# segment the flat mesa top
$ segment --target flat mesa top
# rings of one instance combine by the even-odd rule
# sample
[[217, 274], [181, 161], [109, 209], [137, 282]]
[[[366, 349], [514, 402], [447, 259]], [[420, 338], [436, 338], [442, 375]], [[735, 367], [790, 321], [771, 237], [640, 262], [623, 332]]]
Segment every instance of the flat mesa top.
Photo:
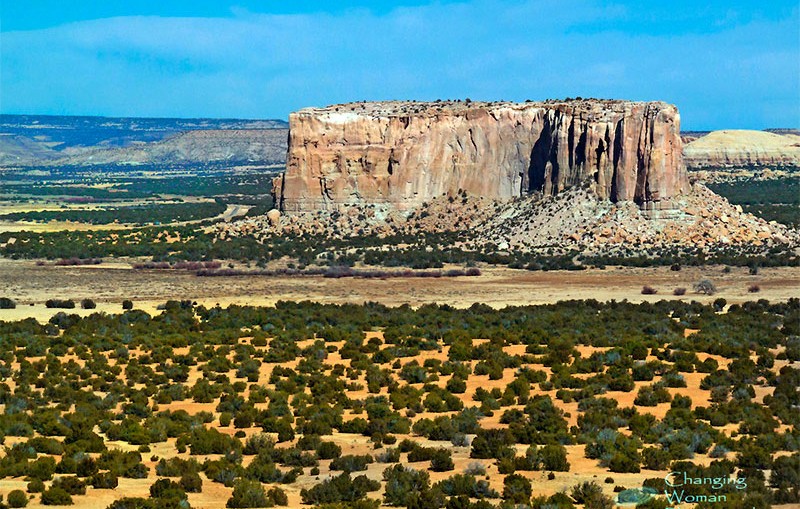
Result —
[[502, 109], [524, 110], [530, 108], [545, 108], [552, 109], [602, 112], [621, 112], [636, 105], [649, 105], [659, 110], [672, 106], [664, 102], [657, 101], [651, 102], [644, 102], [610, 99], [571, 99], [566, 100], [557, 100], [518, 102], [503, 101], [487, 102], [454, 100], [429, 102], [411, 101], [390, 101], [360, 102], [337, 104], [324, 107], [310, 107], [299, 110], [296, 114], [307, 115], [336, 114], [349, 114], [359, 116], [386, 117], [403, 117], [411, 115], [453, 113], [458, 114], [476, 110], [492, 111]]

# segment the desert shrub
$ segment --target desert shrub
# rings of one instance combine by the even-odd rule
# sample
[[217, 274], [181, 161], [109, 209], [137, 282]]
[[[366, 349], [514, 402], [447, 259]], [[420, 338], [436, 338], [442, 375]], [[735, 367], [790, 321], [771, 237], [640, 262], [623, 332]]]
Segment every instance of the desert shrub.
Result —
[[379, 490], [381, 482], [369, 480], [366, 476], [361, 475], [351, 479], [348, 473], [342, 473], [341, 475], [330, 478], [308, 489], [301, 489], [301, 496], [303, 503], [318, 505], [327, 503], [344, 502], [353, 502], [361, 499], [365, 496], [367, 492]]
[[79, 477], [90, 477], [98, 472], [98, 467], [96, 461], [88, 456], [81, 459], [77, 463], [75, 469], [75, 474]]
[[671, 401], [671, 396], [667, 390], [663, 386], [657, 385], [650, 386], [641, 386], [633, 403], [639, 406], [645, 406], [649, 407], [656, 406], [657, 404]]
[[721, 444], [717, 444], [709, 453], [709, 457], [717, 459], [721, 458], [725, 458], [730, 451], [726, 446]]
[[231, 497], [225, 505], [229, 508], [252, 508], [269, 507], [272, 505], [267, 496], [266, 492], [260, 482], [248, 480], [240, 480], [234, 485], [234, 489]]
[[73, 501], [70, 494], [62, 488], [54, 486], [42, 493], [40, 501], [44, 505], [53, 505], [57, 506], [62, 505], [73, 505]]
[[16, 302], [13, 300], [9, 298], [5, 297], [0, 297], [0, 309], [15, 309], [16, 307]]
[[209, 429], [203, 427], [194, 429], [190, 435], [181, 437], [178, 441], [178, 445], [186, 442], [192, 455], [225, 454], [235, 450], [241, 450], [241, 443], [236, 439], [222, 433], [213, 428]]
[[150, 487], [150, 495], [152, 498], [167, 499], [175, 499], [182, 500], [187, 498], [186, 492], [184, 490], [179, 484], [169, 479], [157, 479]]
[[673, 289], [673, 295], [676, 296], [682, 296], [686, 294], [686, 288], [680, 287]]
[[95, 309], [96, 307], [96, 303], [91, 299], [88, 298], [81, 300], [81, 308], [84, 309]]
[[486, 467], [482, 463], [478, 462], [471, 462], [465, 470], [466, 474], [475, 476], [486, 475]]
[[644, 285], [641, 291], [641, 294], [646, 295], [653, 295], [657, 294], [657, 289], [647, 285]]
[[82, 480], [73, 476], [67, 476], [56, 479], [51, 486], [62, 489], [71, 495], [84, 495], [86, 492], [86, 483]]
[[126, 299], [122, 301], [122, 309], [125, 310], [132, 310], [133, 308], [133, 302], [131, 301], [132, 300]]
[[511, 474], [506, 476], [504, 480], [503, 499], [514, 504], [526, 504], [529, 502], [532, 492], [532, 485], [528, 479], [518, 474]]
[[668, 451], [660, 447], [646, 447], [641, 451], [643, 467], [652, 470], [664, 470], [670, 465], [671, 457]]
[[430, 486], [428, 473], [423, 471], [416, 470], [400, 465], [395, 465], [394, 467], [388, 468], [383, 472], [383, 478], [386, 482], [386, 487], [384, 497], [384, 503], [389, 505], [402, 506], [407, 506], [412, 501], [414, 493], [421, 493], [429, 490]]
[[187, 473], [199, 472], [200, 466], [197, 461], [193, 458], [187, 460], [177, 457], [172, 457], [170, 458], [161, 458], [156, 465], [156, 474], [163, 477], [180, 477]]
[[434, 450], [431, 457], [431, 470], [435, 472], [440, 472], [449, 471], [454, 469], [454, 463], [452, 459], [452, 455], [451, 450], [440, 448]]
[[542, 470], [556, 471], [563, 472], [568, 472], [570, 468], [565, 447], [559, 444], [552, 444], [545, 446], [537, 452], [538, 459], [541, 464]]
[[319, 458], [324, 460], [337, 458], [341, 456], [342, 451], [341, 447], [333, 442], [323, 441], [317, 446], [316, 451]]
[[693, 285], [694, 292], [709, 295], [714, 295], [717, 291], [716, 287], [711, 280], [707, 279], [702, 279]]
[[757, 284], [750, 284], [747, 289], [749, 293], [756, 293], [760, 292], [760, 286]]
[[396, 463], [400, 461], [400, 453], [399, 448], [393, 447], [387, 449], [380, 453], [378, 455], [376, 458], [379, 463]]
[[288, 506], [288, 497], [282, 489], [278, 487], [273, 487], [267, 491], [267, 497], [273, 505], [280, 506]]
[[562, 492], [559, 492], [549, 497], [541, 496], [532, 498], [530, 505], [531, 509], [575, 509], [575, 505], [568, 495]]
[[34, 437], [28, 440], [28, 445], [33, 448], [36, 452], [44, 454], [50, 454], [56, 456], [64, 455], [64, 445], [59, 441], [54, 438], [44, 437]]
[[7, 498], [8, 506], [12, 508], [21, 508], [26, 507], [28, 503], [28, 499], [25, 493], [21, 490], [17, 489], [18, 490], [13, 490], [9, 493]]
[[472, 441], [470, 455], [471, 458], [482, 459], [498, 458], [514, 454], [510, 447], [514, 443], [514, 439], [511, 433], [506, 429], [479, 429], [477, 435]]
[[601, 487], [594, 482], [587, 481], [573, 487], [571, 494], [572, 498], [579, 504], [583, 504], [586, 509], [613, 509], [614, 503], [611, 498], [603, 494]]
[[26, 485], [27, 492], [32, 493], [40, 493], [45, 490], [45, 486], [43, 481], [39, 479], [33, 479]]
[[489, 482], [485, 480], [477, 480], [474, 475], [464, 474], [456, 474], [438, 483], [436, 487], [448, 496], [465, 496], [473, 498], [496, 498], [500, 495], [491, 488]]
[[770, 486], [776, 490], [775, 496], [776, 502], [783, 504], [794, 504], [800, 502], [800, 453], [796, 452], [790, 456], [783, 456], [775, 459], [770, 478]]
[[52, 299], [48, 299], [45, 303], [47, 308], [56, 308], [71, 309], [75, 308], [75, 302], [71, 300]]
[[125, 497], [111, 503], [106, 509], [162, 509], [155, 504], [164, 501], [155, 501], [155, 500], [137, 497]]
[[330, 470], [341, 470], [345, 472], [363, 471], [367, 469], [367, 465], [374, 462], [374, 458], [370, 455], [344, 455], [346, 456], [341, 456], [332, 460], [330, 466]]
[[90, 478], [90, 484], [96, 489], [115, 489], [118, 485], [118, 477], [112, 473], [108, 472], [104, 472], [102, 473], [98, 473], [94, 475]]
[[190, 493], [200, 493], [202, 490], [202, 486], [203, 482], [199, 474], [195, 472], [185, 472], [181, 477], [179, 481], [180, 486], [185, 492]]

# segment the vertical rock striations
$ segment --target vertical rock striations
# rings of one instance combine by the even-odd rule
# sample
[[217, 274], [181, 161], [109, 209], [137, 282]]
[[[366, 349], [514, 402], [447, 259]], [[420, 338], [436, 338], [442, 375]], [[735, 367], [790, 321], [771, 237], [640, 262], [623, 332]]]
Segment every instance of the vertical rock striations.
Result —
[[399, 102], [359, 103], [301, 110], [290, 115], [290, 130], [286, 172], [275, 180], [274, 194], [281, 209], [288, 212], [329, 210], [348, 205], [384, 204], [399, 210], [409, 210], [439, 195], [463, 192], [495, 199], [509, 199], [537, 192], [548, 196], [587, 182], [598, 196], [615, 202], [632, 201], [647, 209], [670, 208], [670, 199], [689, 190], [688, 181], [681, 154], [679, 115], [675, 106], [660, 102], [578, 100], [565, 102], [513, 103], [438, 102], [434, 103]]

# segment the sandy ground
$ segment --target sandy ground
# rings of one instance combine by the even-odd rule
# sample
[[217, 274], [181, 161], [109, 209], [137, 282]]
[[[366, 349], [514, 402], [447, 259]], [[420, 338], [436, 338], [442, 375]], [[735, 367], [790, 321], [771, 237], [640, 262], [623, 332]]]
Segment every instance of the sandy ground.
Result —
[[[758, 275], [749, 275], [747, 268], [734, 268], [725, 274], [722, 267], [690, 267], [674, 273], [668, 267], [650, 268], [609, 268], [602, 270], [534, 272], [501, 268], [482, 268], [482, 276], [449, 278], [391, 278], [383, 280], [350, 278], [241, 276], [204, 278], [185, 271], [149, 270], [132, 270], [129, 262], [119, 261], [93, 266], [71, 267], [39, 266], [33, 261], [0, 259], [0, 295], [17, 300], [17, 309], [0, 311], [0, 320], [14, 320], [30, 317], [46, 320], [59, 310], [45, 309], [44, 302], [51, 298], [80, 300], [89, 297], [97, 302], [99, 311], [120, 312], [122, 299], [132, 299], [137, 308], [153, 313], [157, 305], [169, 299], [190, 299], [207, 306], [236, 304], [245, 305], [272, 305], [279, 300], [312, 300], [327, 303], [359, 303], [374, 301], [389, 305], [443, 303], [458, 307], [468, 307], [477, 301], [498, 308], [510, 305], [543, 304], [572, 299], [627, 300], [633, 302], [681, 299], [708, 302], [721, 297], [732, 303], [761, 299], [780, 301], [800, 295], [800, 269], [787, 267], [761, 269]], [[719, 292], [714, 297], [692, 293], [692, 284], [703, 278], [712, 279]], [[657, 295], [641, 295], [642, 285], [650, 285], [658, 290]], [[684, 297], [674, 297], [671, 292], [679, 286], [689, 289]], [[748, 293], [748, 287], [754, 283], [761, 287], [760, 293]], [[78, 309], [70, 312], [88, 315], [91, 311]]]

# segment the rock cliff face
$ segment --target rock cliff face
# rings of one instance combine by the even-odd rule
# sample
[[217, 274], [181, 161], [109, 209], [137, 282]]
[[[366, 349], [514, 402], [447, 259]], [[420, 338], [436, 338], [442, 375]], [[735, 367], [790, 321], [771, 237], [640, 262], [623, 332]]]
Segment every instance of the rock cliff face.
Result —
[[685, 145], [684, 150], [684, 157], [688, 167], [698, 169], [720, 167], [800, 167], [800, 136], [793, 133], [780, 134], [762, 131], [742, 130], [723, 130], [712, 132]]
[[598, 197], [616, 202], [631, 201], [646, 209], [670, 208], [672, 198], [687, 191], [689, 186], [682, 160], [679, 114], [674, 106], [660, 102], [580, 101], [532, 103], [406, 102], [361, 103], [304, 109], [290, 115], [290, 130], [286, 172], [275, 181], [276, 202], [286, 212], [336, 209], [346, 205], [384, 204], [399, 210], [410, 210], [437, 196], [464, 191], [468, 194], [504, 200], [536, 193], [551, 195], [586, 182]]

